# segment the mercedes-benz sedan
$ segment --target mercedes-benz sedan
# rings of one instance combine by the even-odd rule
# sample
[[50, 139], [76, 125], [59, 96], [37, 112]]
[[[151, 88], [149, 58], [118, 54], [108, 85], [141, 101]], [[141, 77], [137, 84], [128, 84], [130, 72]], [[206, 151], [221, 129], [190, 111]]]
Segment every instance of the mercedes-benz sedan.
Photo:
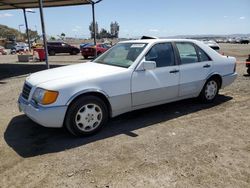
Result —
[[137, 40], [120, 42], [93, 61], [85, 63], [67, 66], [39, 72], [30, 75], [26, 80], [18, 101], [20, 109], [30, 118], [36, 122], [46, 127], [55, 127], [59, 128], [65, 126], [73, 135], [83, 135], [95, 133], [106, 123], [108, 119], [123, 113], [143, 108], [184, 99], [189, 98], [198, 97], [204, 102], [213, 102], [218, 94], [219, 90], [232, 83], [237, 78], [236, 67], [236, 58], [223, 56], [218, 53], [202, 42], [194, 40], [154, 39], [147, 40]]

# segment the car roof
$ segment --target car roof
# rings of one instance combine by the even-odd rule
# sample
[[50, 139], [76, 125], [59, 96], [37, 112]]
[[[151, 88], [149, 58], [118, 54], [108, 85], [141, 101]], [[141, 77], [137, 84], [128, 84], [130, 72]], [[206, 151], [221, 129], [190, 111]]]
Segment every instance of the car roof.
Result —
[[55, 43], [66, 43], [63, 41], [49, 41], [47, 42], [52, 44]]
[[122, 43], [151, 43], [166, 42], [197, 42], [197, 40], [189, 39], [142, 39], [138, 40], [131, 40], [119, 42]]

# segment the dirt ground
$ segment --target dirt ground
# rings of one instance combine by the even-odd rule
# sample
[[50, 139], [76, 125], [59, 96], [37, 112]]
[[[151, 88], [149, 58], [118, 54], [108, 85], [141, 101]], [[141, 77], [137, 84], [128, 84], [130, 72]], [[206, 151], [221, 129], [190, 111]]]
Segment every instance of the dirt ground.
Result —
[[[250, 187], [250, 77], [246, 75], [246, 68], [242, 63], [250, 52], [250, 45], [237, 45], [221, 44], [222, 50], [226, 55], [236, 55], [239, 62], [237, 69], [239, 77], [232, 85], [221, 91], [219, 96], [214, 104], [206, 105], [192, 99], [159, 106], [134, 112], [128, 113], [111, 120], [101, 132], [94, 136], [82, 138], [74, 138], [63, 129], [54, 129], [44, 128], [38, 125], [19, 112], [16, 103], [25, 78], [28, 73], [44, 69], [44, 64], [36, 63], [16, 63], [16, 56], [0, 56], [0, 188], [23, 187], [79, 187], [86, 188], [91, 187], [95, 188], [130, 187], [212, 187], [222, 187], [243, 188]], [[60, 55], [50, 59], [54, 67], [68, 63], [83, 62], [81, 56], [68, 56]]]

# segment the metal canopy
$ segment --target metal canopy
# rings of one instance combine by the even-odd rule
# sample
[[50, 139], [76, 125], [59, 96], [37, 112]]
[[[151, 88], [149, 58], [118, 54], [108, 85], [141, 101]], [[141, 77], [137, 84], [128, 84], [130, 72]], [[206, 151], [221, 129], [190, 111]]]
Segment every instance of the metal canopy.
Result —
[[[48, 69], [50, 68], [48, 60], [48, 51], [46, 35], [44, 20], [43, 12], [43, 8], [46, 7], [53, 7], [66, 6], [81, 5], [85, 5], [90, 4], [92, 7], [93, 22], [94, 30], [94, 43], [96, 46], [96, 37], [95, 18], [95, 4], [96, 4], [102, 1], [102, 0], [51, 0], [0, 0], [0, 10], [20, 9], [24, 10], [23, 11], [25, 19], [26, 31], [28, 39], [29, 45], [29, 49], [30, 47], [30, 43], [29, 39], [28, 26], [27, 20], [26, 13], [25, 9], [30, 8], [39, 8], [40, 14], [43, 42], [44, 43], [45, 57], [46, 66]], [[96, 53], [95, 56], [97, 55]]]
[[[18, 9], [29, 8], [39, 8], [39, 1], [37, 0], [0, 0], [0, 10]], [[87, 0], [43, 0], [43, 7], [50, 7], [67, 6], [80, 5], [87, 4], [91, 4], [91, 1]]]

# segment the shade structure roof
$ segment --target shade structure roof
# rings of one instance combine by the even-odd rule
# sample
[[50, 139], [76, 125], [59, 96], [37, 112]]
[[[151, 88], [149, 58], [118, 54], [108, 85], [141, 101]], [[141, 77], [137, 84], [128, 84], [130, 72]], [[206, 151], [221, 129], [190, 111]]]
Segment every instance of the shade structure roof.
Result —
[[[26, 8], [39, 8], [39, 0], [0, 0], [0, 10], [21, 9]], [[43, 7], [52, 7], [65, 6], [82, 5], [87, 4], [91, 4], [91, 0], [43, 0]]]

